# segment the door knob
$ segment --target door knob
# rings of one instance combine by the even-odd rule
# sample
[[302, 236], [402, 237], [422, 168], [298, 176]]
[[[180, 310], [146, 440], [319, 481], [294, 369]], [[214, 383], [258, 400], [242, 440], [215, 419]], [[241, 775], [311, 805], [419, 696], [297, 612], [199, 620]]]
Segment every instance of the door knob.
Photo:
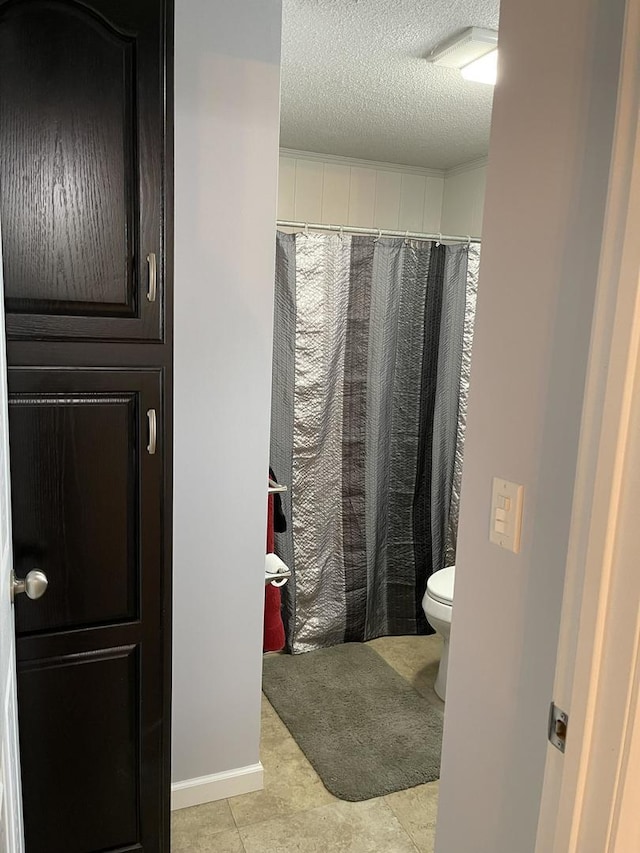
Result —
[[16, 578], [13, 572], [11, 574], [11, 587], [12, 601], [19, 593], [26, 593], [27, 597], [33, 600], [41, 598], [44, 594], [48, 586], [48, 580], [46, 574], [40, 570], [34, 569], [29, 572], [24, 579]]

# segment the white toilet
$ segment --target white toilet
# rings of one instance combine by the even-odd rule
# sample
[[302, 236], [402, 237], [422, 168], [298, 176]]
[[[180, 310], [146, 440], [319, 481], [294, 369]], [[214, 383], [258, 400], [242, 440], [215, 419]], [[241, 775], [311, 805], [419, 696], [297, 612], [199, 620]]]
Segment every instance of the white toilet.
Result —
[[452, 611], [455, 576], [455, 565], [440, 570], [431, 575], [428, 580], [427, 589], [422, 601], [422, 606], [429, 623], [443, 639], [442, 653], [437, 676], [434, 687], [436, 693], [444, 701], [446, 697], [446, 686]]

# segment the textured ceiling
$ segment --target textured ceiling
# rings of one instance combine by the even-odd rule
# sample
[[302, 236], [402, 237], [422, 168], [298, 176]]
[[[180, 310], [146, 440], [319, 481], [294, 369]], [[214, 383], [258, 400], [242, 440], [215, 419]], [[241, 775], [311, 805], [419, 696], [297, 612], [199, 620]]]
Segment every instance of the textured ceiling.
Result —
[[493, 87], [464, 80], [457, 70], [433, 65], [424, 60], [436, 43], [471, 25], [497, 29], [499, 0], [284, 0], [281, 145], [287, 148], [433, 168], [449, 168], [487, 154]]

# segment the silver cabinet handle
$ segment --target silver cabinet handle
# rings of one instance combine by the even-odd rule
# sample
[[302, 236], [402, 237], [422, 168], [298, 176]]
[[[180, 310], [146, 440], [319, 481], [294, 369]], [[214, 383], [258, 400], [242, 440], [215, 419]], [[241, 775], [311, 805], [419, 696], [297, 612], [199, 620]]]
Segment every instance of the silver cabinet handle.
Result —
[[152, 303], [156, 301], [157, 287], [157, 262], [155, 253], [150, 253], [147, 255], [148, 273], [148, 283], [147, 300]]
[[147, 447], [147, 451], [149, 455], [153, 455], [156, 453], [157, 437], [157, 418], [155, 409], [149, 409], [147, 412], [149, 441]]
[[29, 599], [35, 600], [41, 598], [44, 594], [48, 586], [48, 580], [46, 574], [38, 569], [34, 569], [29, 572], [24, 579], [17, 579], [12, 571], [11, 576], [11, 595], [12, 601], [19, 594], [25, 593]]

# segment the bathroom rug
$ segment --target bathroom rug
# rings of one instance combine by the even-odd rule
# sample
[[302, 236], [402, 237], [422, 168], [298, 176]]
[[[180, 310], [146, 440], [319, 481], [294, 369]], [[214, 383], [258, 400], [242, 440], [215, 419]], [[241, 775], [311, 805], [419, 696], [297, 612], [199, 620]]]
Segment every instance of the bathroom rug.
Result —
[[351, 801], [367, 800], [439, 779], [443, 715], [422, 696], [371, 648], [361, 643], [349, 643], [302, 654], [266, 656], [263, 661], [263, 691], [330, 792], [340, 799]]

